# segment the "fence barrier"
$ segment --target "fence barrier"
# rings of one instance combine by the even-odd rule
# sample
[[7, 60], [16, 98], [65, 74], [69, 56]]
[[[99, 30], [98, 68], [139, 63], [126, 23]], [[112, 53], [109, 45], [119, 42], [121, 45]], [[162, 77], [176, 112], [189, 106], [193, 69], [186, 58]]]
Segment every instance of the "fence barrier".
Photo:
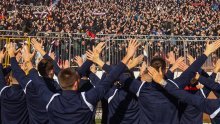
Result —
[[[34, 36], [24, 37], [26, 36], [20, 36], [21, 32], [11, 31], [0, 31], [0, 36], [1, 46], [6, 42], [16, 42], [21, 43], [25, 41], [30, 41], [30, 38], [36, 38], [40, 41], [43, 41], [43, 46], [46, 52], [51, 51], [55, 53], [56, 57], [56, 61], [60, 61], [61, 62], [66, 60], [73, 61], [73, 58], [77, 55], [82, 56], [84, 59], [86, 50], [91, 49], [95, 45], [101, 41], [106, 41], [106, 46], [102, 53], [101, 52], [101, 57], [105, 62], [109, 62], [111, 64], [117, 64], [122, 58], [125, 54], [129, 39], [136, 39], [141, 42], [141, 46], [137, 51], [137, 55], [141, 54], [145, 54], [145, 59], [148, 63], [155, 56], [160, 56], [165, 58], [168, 52], [174, 51], [176, 57], [182, 56], [186, 57], [188, 53], [189, 54], [196, 58], [202, 54], [204, 50], [205, 46], [207, 40], [212, 41], [219, 39], [219, 36], [202, 37], [200, 36], [158, 36], [136, 35], [126, 35], [104, 34], [96, 35], [95, 39], [90, 37], [84, 33], [77, 33], [79, 34], [73, 33], [74, 34], [59, 32], [39, 32]], [[211, 69], [213, 62], [215, 62], [220, 55], [220, 49], [219, 49], [209, 57], [203, 67], [206, 69]], [[73, 63], [71, 63], [71, 66], [77, 66]]]
[[[91, 49], [95, 45], [101, 41], [106, 41], [106, 46], [101, 54], [101, 59], [112, 64], [117, 64], [124, 56], [126, 52], [126, 48], [128, 44], [129, 39], [134, 38], [132, 39], [136, 39], [141, 42], [141, 46], [137, 51], [137, 55], [144, 54], [145, 60], [149, 63], [151, 59], [155, 56], [160, 56], [165, 58], [168, 52], [174, 51], [176, 58], [181, 56], [185, 57], [189, 54], [196, 58], [202, 54], [205, 48], [206, 42], [208, 40], [212, 42], [218, 39], [220, 39], [219, 36], [202, 37], [196, 36], [158, 36], [136, 35], [126, 35], [104, 34], [96, 35], [95, 39], [90, 37], [84, 33], [73, 34], [60, 32], [39, 32], [34, 36], [23, 36], [22, 32], [16, 31], [0, 31], [0, 49], [5, 48], [5, 44], [12, 43], [10, 42], [17, 43], [16, 48], [20, 48], [24, 43], [30, 44], [30, 38], [36, 38], [39, 42], [43, 41], [43, 46], [45, 51], [49, 52], [51, 51], [55, 53], [56, 59], [57, 62], [61, 62], [67, 60], [73, 63], [69, 66], [77, 66], [72, 61], [76, 55], [82, 56], [85, 60], [85, 54], [86, 50]], [[207, 70], [212, 69], [214, 61], [215, 63], [220, 56], [220, 49], [219, 49], [209, 57], [203, 67], [203, 68]], [[100, 120], [102, 115], [101, 105], [99, 102], [96, 112], [96, 119]], [[9, 56], [4, 61], [4, 66], [9, 65]], [[39, 56], [38, 52], [35, 56], [35, 60], [37, 60]]]

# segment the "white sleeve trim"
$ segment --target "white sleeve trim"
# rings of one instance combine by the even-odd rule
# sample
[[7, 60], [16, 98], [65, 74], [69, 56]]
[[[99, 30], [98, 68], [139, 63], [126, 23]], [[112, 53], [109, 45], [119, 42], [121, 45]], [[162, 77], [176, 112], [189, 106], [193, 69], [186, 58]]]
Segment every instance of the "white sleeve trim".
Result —
[[2, 92], [7, 88], [11, 86], [5, 86], [1, 89], [0, 94], [1, 97]]
[[110, 97], [108, 99], [108, 103], [110, 103], [110, 102], [113, 98], [117, 92], [118, 90], [117, 88], [114, 92], [114, 94]]
[[95, 86], [90, 79], [90, 83], [94, 86], [92, 87], [95, 88]]
[[58, 93], [54, 94], [53, 95], [46, 106], [46, 111], [48, 111], [49, 106], [52, 101], [56, 96], [61, 95]]
[[172, 83], [178, 88], [180, 87], [173, 81], [169, 79], [168, 80]]
[[204, 89], [200, 89], [201, 92], [204, 97], [205, 99], [206, 97], [206, 96], [203, 90]]
[[87, 101], [85, 96], [85, 92], [81, 92], [82, 97], [84, 101], [91, 111], [93, 111], [93, 105]]
[[26, 94], [26, 90], [28, 85], [33, 81], [31, 80], [29, 80], [24, 89], [24, 93]]
[[139, 97], [141, 88], [142, 88], [145, 82], [142, 82], [142, 83], [139, 88], [136, 94], [137, 97]]
[[220, 111], [220, 107], [215, 111], [214, 112], [214, 113], [210, 115], [211, 120], [212, 119], [215, 118]]

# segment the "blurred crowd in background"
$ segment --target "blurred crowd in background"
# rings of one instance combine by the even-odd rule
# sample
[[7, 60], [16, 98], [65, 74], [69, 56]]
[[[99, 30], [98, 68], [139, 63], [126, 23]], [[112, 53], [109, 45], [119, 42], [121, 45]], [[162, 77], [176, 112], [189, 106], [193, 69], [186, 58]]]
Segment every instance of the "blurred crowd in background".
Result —
[[219, 0], [0, 0], [0, 30], [17, 30], [30, 33], [28, 35], [34, 35], [38, 32], [59, 32], [82, 33], [86, 33], [93, 37], [97, 34], [110, 34], [153, 35], [173, 35], [196, 36], [220, 36], [220, 4]]

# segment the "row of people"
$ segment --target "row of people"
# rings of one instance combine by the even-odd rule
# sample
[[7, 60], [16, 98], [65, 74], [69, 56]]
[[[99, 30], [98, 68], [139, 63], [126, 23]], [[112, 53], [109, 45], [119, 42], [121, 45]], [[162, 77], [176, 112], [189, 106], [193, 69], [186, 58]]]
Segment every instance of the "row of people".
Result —
[[[33, 68], [32, 61], [33, 55], [25, 44], [21, 51], [23, 62], [22, 66], [17, 62], [20, 58], [16, 52], [15, 45], [11, 44], [7, 46], [7, 51], [0, 51], [0, 77], [2, 82], [0, 84], [1, 110], [1, 119], [3, 124], [43, 124], [47, 123], [54, 124], [58, 124], [93, 123], [97, 104], [101, 100], [103, 104], [103, 123], [112, 124], [156, 124], [169, 124], [202, 123], [202, 113], [204, 112], [210, 115], [211, 118], [219, 118], [220, 114], [220, 104], [219, 99], [213, 100], [206, 98], [210, 91], [214, 91], [218, 94], [220, 85], [214, 81], [216, 74], [220, 69], [220, 60], [215, 66], [214, 73], [210, 76], [201, 69], [208, 56], [220, 47], [220, 41], [218, 40], [212, 43], [207, 43], [206, 48], [203, 54], [195, 60], [190, 55], [188, 58], [191, 64], [190, 67], [186, 65], [182, 56], [176, 60], [172, 51], [167, 59], [170, 63], [171, 67], [167, 71], [165, 59], [158, 57], [153, 58], [149, 64], [149, 68], [143, 60], [144, 56], [140, 55], [135, 58], [134, 56], [140, 44], [135, 40], [129, 41], [126, 54], [119, 64], [114, 66], [108, 65], [101, 60], [99, 56], [102, 50], [105, 46], [105, 42], [100, 42], [95, 48], [86, 52], [87, 60], [83, 63], [78, 56], [75, 61], [80, 65], [77, 69], [70, 68], [60, 69], [56, 62], [43, 50], [41, 44], [36, 41], [36, 39], [32, 39], [31, 44], [44, 58], [38, 63], [37, 68]], [[193, 93], [190, 91], [183, 91], [186, 86], [198, 84], [197, 82], [203, 83], [204, 87], [199, 84], [200, 89]], [[10, 56], [11, 67], [3, 68], [2, 62], [6, 53]], [[135, 79], [132, 69], [143, 61], [143, 63], [140, 70], [140, 76]], [[105, 71], [100, 79], [95, 73], [93, 64], [96, 64]], [[174, 71], [179, 68], [184, 71], [178, 78], [174, 78]], [[8, 86], [6, 79], [9, 74], [10, 83]], [[54, 73], [58, 77], [58, 81], [54, 79]]]

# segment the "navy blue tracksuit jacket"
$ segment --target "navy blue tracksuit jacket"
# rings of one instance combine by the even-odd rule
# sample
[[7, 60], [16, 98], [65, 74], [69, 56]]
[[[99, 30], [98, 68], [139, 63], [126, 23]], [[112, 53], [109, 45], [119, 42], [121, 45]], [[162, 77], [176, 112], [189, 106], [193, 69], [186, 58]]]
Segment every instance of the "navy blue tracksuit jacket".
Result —
[[107, 99], [108, 103], [108, 118], [107, 123], [110, 124], [138, 124], [139, 122], [139, 109], [138, 102], [136, 96], [131, 93], [127, 91], [122, 88], [118, 88], [115, 86], [113, 86], [106, 95], [105, 98]]
[[[139, 122], [139, 108], [137, 98], [136, 96], [121, 86], [116, 86], [116, 85], [112, 87], [105, 96], [105, 98], [108, 103], [108, 111], [107, 124], [138, 124]], [[120, 76], [119, 82], [122, 84], [124, 83], [123, 81], [129, 76], [124, 73]], [[110, 73], [108, 72], [114, 68], [110, 66], [105, 64], [102, 69], [106, 71], [104, 72]]]
[[[195, 106], [186, 104], [187, 103], [180, 102], [180, 104], [179, 108], [181, 108], [180, 112], [181, 116], [180, 120], [180, 124], [191, 124], [193, 123], [198, 124], [202, 124], [203, 122], [203, 111], [202, 113], [199, 109], [198, 110]], [[208, 88], [205, 87], [201, 89], [193, 93], [194, 92], [189, 92], [189, 93], [206, 98], [207, 98], [211, 90]], [[205, 76], [206, 77], [213, 78], [214, 73], [210, 76], [205, 72], [202, 70], [201, 75]]]
[[[28, 75], [27, 77], [25, 74], [18, 64], [15, 57], [12, 57], [10, 60], [12, 69], [14, 76], [17, 80], [23, 89], [26, 94], [27, 105], [30, 121], [31, 124], [48, 124], [49, 122], [48, 115], [45, 107], [46, 105], [46, 103], [43, 103], [41, 99], [41, 98], [43, 94], [45, 98], [46, 97], [51, 98], [50, 94], [46, 94], [46, 95], [41, 92], [42, 90], [43, 89], [39, 88], [41, 86], [34, 86], [37, 85], [36, 80], [31, 80]], [[48, 87], [44, 84], [39, 84], [43, 87]], [[43, 80], [42, 77], [41, 80]]]
[[3, 67], [1, 63], [0, 65], [0, 86], [1, 92], [0, 90], [1, 104], [1, 116], [2, 124], [29, 124], [29, 117], [28, 112], [25, 95], [23, 90], [20, 85], [16, 84], [15, 84], [11, 86], [6, 86], [6, 82], [5, 81], [3, 71]]

